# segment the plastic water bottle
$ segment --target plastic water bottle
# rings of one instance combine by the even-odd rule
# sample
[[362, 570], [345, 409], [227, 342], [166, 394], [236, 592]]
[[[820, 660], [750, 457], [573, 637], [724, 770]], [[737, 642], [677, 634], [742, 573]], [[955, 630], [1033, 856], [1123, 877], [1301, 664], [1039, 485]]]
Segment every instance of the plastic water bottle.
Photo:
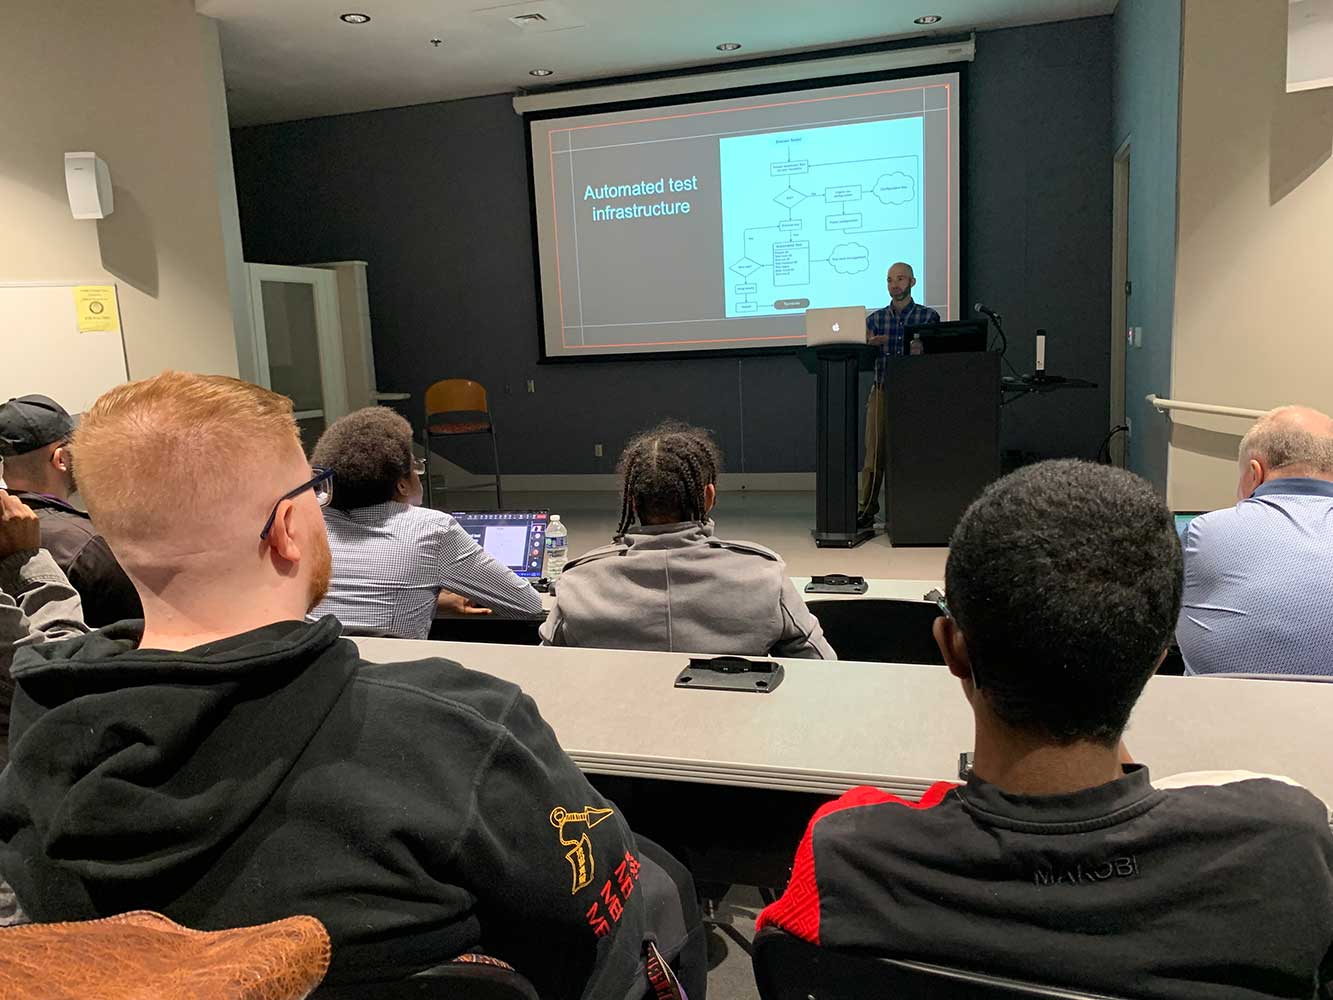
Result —
[[909, 347], [909, 354], [915, 356], [924, 354], [924, 346], [919, 333], [914, 335]]
[[568, 533], [559, 515], [552, 514], [545, 534], [545, 550], [544, 575], [549, 582], [559, 579], [567, 560], [568, 552]]

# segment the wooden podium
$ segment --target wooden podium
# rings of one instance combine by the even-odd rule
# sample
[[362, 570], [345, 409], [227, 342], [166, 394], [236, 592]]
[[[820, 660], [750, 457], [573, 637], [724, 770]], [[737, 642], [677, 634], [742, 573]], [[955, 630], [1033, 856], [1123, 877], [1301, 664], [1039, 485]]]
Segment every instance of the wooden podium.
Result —
[[859, 409], [863, 405], [859, 390], [859, 371], [872, 370], [879, 352], [875, 347], [851, 344], [801, 349], [798, 354], [808, 371], [817, 376], [817, 409], [816, 526], [812, 533], [817, 547], [854, 547], [874, 535], [873, 528], [857, 530], [857, 472], [860, 461]]
[[999, 440], [1000, 354], [993, 352], [963, 352], [888, 358], [886, 377], [886, 422], [887, 462], [884, 505], [888, 534], [893, 545], [946, 545], [965, 508], [1000, 474]]

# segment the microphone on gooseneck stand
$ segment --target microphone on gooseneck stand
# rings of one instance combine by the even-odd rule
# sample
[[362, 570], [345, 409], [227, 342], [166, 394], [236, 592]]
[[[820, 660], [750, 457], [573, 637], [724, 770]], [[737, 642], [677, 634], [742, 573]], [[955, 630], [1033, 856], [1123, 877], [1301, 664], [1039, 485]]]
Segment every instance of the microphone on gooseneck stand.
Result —
[[995, 310], [981, 302], [976, 302], [973, 307], [974, 312], [987, 316], [996, 329], [1000, 339], [1000, 354], [1003, 362], [1016, 377], [1017, 373], [1006, 357], [1008, 347], [1006, 335], [1002, 325], [1002, 316]]

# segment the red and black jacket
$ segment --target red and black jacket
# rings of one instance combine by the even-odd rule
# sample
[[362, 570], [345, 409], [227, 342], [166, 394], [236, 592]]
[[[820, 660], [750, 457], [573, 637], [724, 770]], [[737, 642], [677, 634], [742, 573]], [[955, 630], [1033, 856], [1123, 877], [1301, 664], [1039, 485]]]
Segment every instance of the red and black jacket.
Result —
[[1145, 998], [1210, 998], [1309, 997], [1333, 976], [1333, 843], [1326, 806], [1303, 788], [1278, 779], [1241, 772], [1183, 775], [1152, 785], [1146, 768], [1135, 765], [1120, 780], [1065, 796], [1013, 796], [975, 777], [966, 784], [937, 783], [915, 804], [866, 786], [854, 789], [816, 812], [798, 849], [788, 890], [759, 917], [759, 928], [775, 926], [820, 945], [922, 960], [1060, 986]]

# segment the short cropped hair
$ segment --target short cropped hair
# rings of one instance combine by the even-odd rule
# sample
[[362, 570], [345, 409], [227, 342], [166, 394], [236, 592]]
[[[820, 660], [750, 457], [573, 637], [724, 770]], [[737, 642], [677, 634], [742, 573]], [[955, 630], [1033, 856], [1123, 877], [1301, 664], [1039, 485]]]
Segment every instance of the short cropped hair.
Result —
[[73, 438], [80, 492], [100, 533], [116, 547], [118, 541], [150, 547], [173, 528], [191, 531], [206, 530], [211, 518], [231, 508], [248, 478], [283, 455], [300, 455], [300, 440], [291, 399], [232, 377], [167, 371], [159, 375], [114, 388], [99, 398], [82, 418]]
[[1292, 469], [1319, 476], [1333, 476], [1333, 435], [1315, 433], [1287, 418], [1292, 408], [1282, 407], [1270, 412], [1256, 422], [1242, 439], [1239, 451], [1240, 462], [1244, 463], [1253, 457], [1261, 458], [1269, 469]]
[[617, 532], [618, 537], [626, 533], [637, 516], [640, 521], [702, 521], [706, 517], [704, 489], [708, 484], [715, 484], [721, 468], [721, 453], [708, 430], [668, 419], [650, 430], [635, 436], [625, 447], [618, 464], [618, 471], [623, 483], [621, 520]]
[[1061, 744], [1085, 740], [1112, 746], [1121, 736], [1133, 707], [1172, 636], [1181, 605], [1183, 567], [1180, 542], [1169, 511], [1147, 482], [1124, 470], [1080, 461], [1058, 460], [1027, 466], [990, 485], [965, 513], [952, 536], [946, 570], [946, 590], [951, 612], [963, 633], [977, 686], [1001, 721]]
[[411, 426], [401, 415], [385, 407], [374, 406], [357, 410], [340, 418], [327, 428], [317, 442], [312, 457], [312, 464], [333, 470], [335, 487], [332, 504], [342, 510], [352, 510], [387, 502], [395, 498], [398, 481], [410, 477], [413, 462]]

